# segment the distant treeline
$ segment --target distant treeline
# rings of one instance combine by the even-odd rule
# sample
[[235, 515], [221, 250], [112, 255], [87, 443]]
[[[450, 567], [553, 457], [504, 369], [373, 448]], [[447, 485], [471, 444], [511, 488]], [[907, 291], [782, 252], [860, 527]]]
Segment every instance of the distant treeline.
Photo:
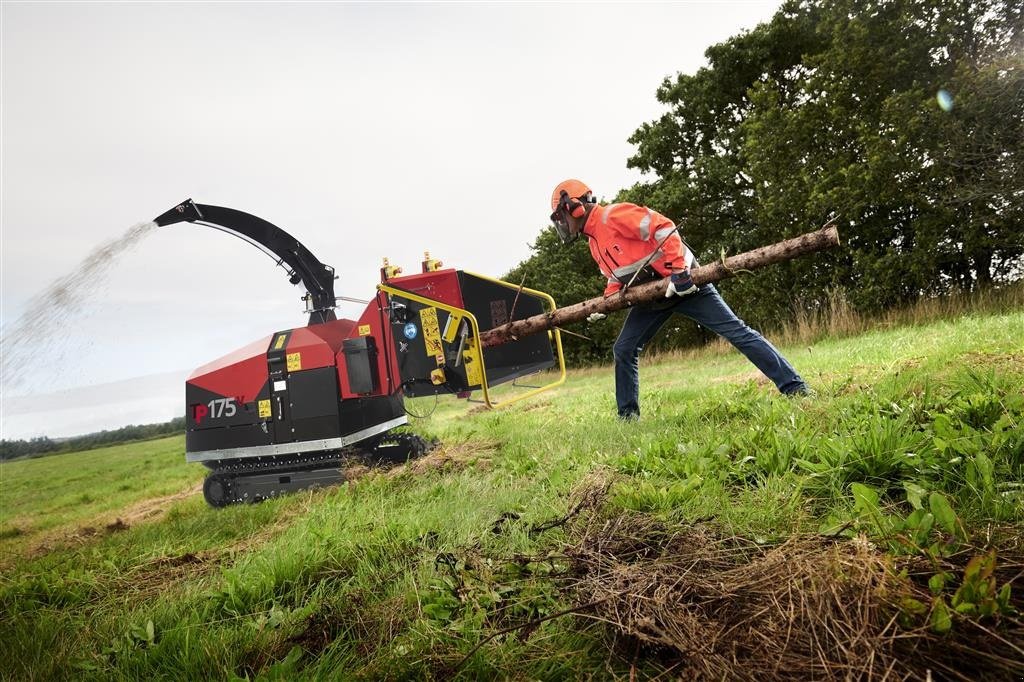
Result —
[[145, 440], [184, 432], [184, 417], [179, 417], [163, 423], [143, 425], [129, 425], [118, 429], [101, 431], [71, 438], [55, 440], [45, 436], [22, 440], [0, 440], [0, 462], [24, 457], [36, 457], [45, 455], [86, 450], [125, 442]]

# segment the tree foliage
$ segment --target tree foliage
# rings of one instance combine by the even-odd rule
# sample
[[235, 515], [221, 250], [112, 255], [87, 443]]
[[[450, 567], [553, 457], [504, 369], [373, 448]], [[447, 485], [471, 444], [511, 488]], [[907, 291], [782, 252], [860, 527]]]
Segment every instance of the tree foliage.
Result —
[[[668, 110], [659, 119], [642, 124], [629, 139], [638, 149], [627, 164], [654, 177], [619, 193], [617, 198], [650, 206], [677, 220], [694, 251], [705, 261], [777, 241], [818, 227], [833, 210], [841, 215], [842, 251], [795, 261], [726, 283], [727, 300], [751, 323], [765, 326], [790, 316], [796, 307], [822, 306], [827, 290], [841, 287], [858, 310], [870, 312], [911, 302], [919, 297], [1006, 283], [1022, 278], [1024, 247], [1024, 5], [1003, 0], [795, 0], [785, 3], [771, 21], [706, 50], [707, 67], [664, 81], [655, 96]], [[515, 271], [536, 272], [559, 302], [576, 302], [582, 290], [560, 286], [577, 278], [600, 279], [588, 259], [578, 271], [541, 276], [556, 256], [542, 234], [533, 256]]]

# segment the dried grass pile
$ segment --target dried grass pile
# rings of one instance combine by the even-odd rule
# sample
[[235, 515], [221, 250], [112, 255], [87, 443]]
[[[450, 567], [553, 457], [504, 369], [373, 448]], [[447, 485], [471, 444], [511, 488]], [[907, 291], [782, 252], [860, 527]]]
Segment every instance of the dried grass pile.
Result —
[[976, 623], [963, 623], [943, 637], [923, 625], [909, 629], [899, 624], [900, 600], [912, 596], [928, 604], [928, 588], [897, 570], [891, 558], [863, 539], [841, 541], [815, 536], [794, 537], [772, 546], [721, 536], [706, 527], [671, 527], [644, 514], [619, 512], [609, 517], [596, 512], [581, 516], [569, 530], [578, 604], [591, 604], [588, 614], [609, 624], [622, 654], [653, 656], [680, 679], [746, 680], [801, 679], [992, 679], [1020, 679], [1024, 674], [1024, 633], [1019, 622], [1007, 624], [1011, 633], [997, 634]]

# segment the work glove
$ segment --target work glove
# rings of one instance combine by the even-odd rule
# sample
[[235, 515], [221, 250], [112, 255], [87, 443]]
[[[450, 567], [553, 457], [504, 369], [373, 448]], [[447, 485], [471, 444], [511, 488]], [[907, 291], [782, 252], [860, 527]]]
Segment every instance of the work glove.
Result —
[[590, 314], [586, 319], [588, 323], [592, 323], [597, 322], [606, 318], [607, 316], [604, 314], [599, 312], [595, 312]]
[[696, 286], [693, 282], [688, 268], [680, 272], [674, 273], [670, 276], [668, 285], [665, 294], [665, 298], [670, 298], [674, 296], [685, 296], [691, 294], [697, 290]]

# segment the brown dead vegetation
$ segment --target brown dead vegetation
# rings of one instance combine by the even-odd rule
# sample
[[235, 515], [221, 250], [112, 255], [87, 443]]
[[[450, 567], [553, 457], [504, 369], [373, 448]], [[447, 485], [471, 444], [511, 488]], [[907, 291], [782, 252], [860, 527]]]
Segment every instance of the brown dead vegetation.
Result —
[[[1024, 673], [1024, 623], [1006, 617], [999, 623], [957, 619], [954, 629], [946, 635], [934, 634], [925, 623], [900, 624], [900, 603], [908, 596], [930, 604], [927, 585], [914, 580], [914, 565], [901, 565], [863, 538], [843, 541], [817, 536], [796, 536], [775, 544], [760, 544], [742, 538], [722, 536], [709, 527], [671, 525], [644, 514], [625, 512], [606, 515], [594, 510], [571, 525], [568, 551], [577, 579], [573, 587], [576, 604], [589, 605], [587, 615], [607, 624], [612, 641], [628, 661], [644, 654], [644, 660], [680, 679], [780, 680], [801, 679], [942, 679], [1019, 679]], [[1022, 609], [1020, 571], [1016, 571], [1015, 602]], [[1003, 565], [1020, 564], [1020, 556]]]
[[397, 465], [368, 466], [363, 460], [355, 459], [342, 463], [342, 472], [346, 482], [355, 482], [368, 477], [381, 476], [392, 478], [408, 474], [418, 477], [429, 472], [447, 469], [460, 470], [472, 465], [479, 470], [487, 470], [491, 464], [491, 456], [498, 447], [498, 443], [487, 441], [474, 441], [449, 445], [438, 445], [422, 456]]

